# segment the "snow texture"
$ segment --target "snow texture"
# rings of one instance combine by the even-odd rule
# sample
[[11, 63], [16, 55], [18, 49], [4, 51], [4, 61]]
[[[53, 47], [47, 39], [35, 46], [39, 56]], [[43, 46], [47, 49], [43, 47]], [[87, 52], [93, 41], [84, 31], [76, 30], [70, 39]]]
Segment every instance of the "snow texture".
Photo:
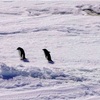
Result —
[[[100, 15], [100, 0], [0, 0], [0, 100], [100, 100]], [[25, 51], [26, 56], [27, 60], [20, 60], [20, 58], [17, 49], [18, 47], [22, 47]], [[49, 63], [46, 59], [44, 53], [42, 49], [46, 49], [50, 51], [51, 56], [54, 63]]]

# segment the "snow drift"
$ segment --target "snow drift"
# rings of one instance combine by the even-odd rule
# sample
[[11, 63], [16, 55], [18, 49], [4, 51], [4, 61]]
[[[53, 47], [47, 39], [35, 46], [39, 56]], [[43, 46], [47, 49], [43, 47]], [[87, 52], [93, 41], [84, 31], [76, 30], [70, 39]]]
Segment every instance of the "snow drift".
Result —
[[53, 70], [55, 69], [51, 70], [52, 69], [46, 68], [44, 67], [43, 69], [39, 69], [39, 67], [34, 67], [26, 68], [22, 68], [22, 66], [20, 66], [20, 65], [14, 68], [15, 67], [10, 67], [5, 64], [1, 64], [0, 67], [0, 77], [3, 79], [8, 79], [6, 80], [11, 79], [18, 76], [29, 77], [37, 78], [44, 79], [51, 79], [66, 80], [67, 79], [75, 81], [82, 81], [80, 82], [87, 80], [85, 78], [81, 77], [76, 77], [71, 75], [67, 75], [69, 74], [62, 72], [64, 71], [58, 71], [60, 72]]

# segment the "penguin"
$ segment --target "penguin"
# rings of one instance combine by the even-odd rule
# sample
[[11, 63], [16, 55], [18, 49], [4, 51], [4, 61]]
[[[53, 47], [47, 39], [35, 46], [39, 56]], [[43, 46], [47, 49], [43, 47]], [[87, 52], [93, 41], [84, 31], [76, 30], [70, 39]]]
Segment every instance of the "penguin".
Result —
[[53, 64], [55, 62], [53, 61], [52, 61], [50, 53], [51, 52], [46, 49], [41, 49], [44, 51], [45, 57], [48, 61], [48, 62]]
[[23, 48], [19, 47], [16, 49], [20, 52], [19, 53], [21, 60], [25, 60], [26, 59], [25, 54], [25, 52]]

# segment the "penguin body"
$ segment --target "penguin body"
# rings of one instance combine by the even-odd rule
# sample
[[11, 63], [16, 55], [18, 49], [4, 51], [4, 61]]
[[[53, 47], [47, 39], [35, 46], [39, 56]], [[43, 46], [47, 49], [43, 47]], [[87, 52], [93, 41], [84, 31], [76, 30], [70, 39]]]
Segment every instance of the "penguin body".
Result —
[[19, 53], [21, 60], [22, 60], [26, 59], [25, 54], [25, 52], [23, 48], [19, 47], [16, 49], [20, 52]]
[[50, 63], [54, 63], [51, 58], [50, 51], [49, 51], [46, 49], [41, 49], [44, 51], [45, 57], [48, 61]]

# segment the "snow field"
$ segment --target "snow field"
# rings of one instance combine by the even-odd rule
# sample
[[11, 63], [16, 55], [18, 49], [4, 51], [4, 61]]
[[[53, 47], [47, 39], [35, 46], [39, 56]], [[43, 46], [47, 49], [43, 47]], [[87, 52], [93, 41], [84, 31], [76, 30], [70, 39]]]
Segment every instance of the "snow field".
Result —
[[[100, 18], [99, 14], [89, 14], [83, 9], [91, 9], [97, 13], [100, 13], [100, 1], [98, 0], [94, 1], [88, 0], [81, 1], [83, 0], [61, 0], [63, 1], [55, 0], [56, 1], [48, 0], [37, 0], [39, 1], [33, 0], [1, 0], [0, 3], [0, 43], [0, 100], [59, 100], [95, 100], [93, 99], [100, 100], [100, 74], [99, 76], [100, 70], [100, 33], [99, 35], [100, 27]], [[29, 62], [25, 62], [21, 61], [18, 54], [17, 47], [21, 47], [25, 49], [27, 60], [28, 58]], [[51, 53], [52, 58], [55, 63], [53, 64], [48, 63], [45, 58], [42, 49], [47, 48]]]

